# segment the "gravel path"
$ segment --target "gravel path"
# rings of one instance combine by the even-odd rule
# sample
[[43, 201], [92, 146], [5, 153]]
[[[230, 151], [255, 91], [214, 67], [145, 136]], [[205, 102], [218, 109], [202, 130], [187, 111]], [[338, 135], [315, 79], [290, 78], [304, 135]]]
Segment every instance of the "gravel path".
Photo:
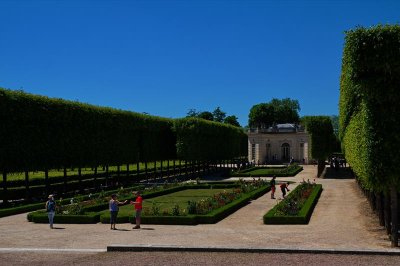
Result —
[[[350, 249], [390, 250], [390, 244], [384, 231], [373, 214], [365, 198], [361, 193], [353, 179], [315, 179], [323, 185], [324, 190], [308, 225], [263, 225], [262, 216], [276, 204], [276, 200], [271, 200], [269, 194], [263, 196], [216, 224], [191, 226], [159, 225], [144, 225], [142, 230], [132, 230], [131, 224], [121, 224], [117, 226], [120, 230], [115, 231], [109, 230], [109, 225], [100, 224], [88, 225], [61, 224], [56, 226], [59, 230], [49, 230], [48, 225], [29, 223], [26, 219], [26, 214], [0, 218], [0, 248], [33, 248], [88, 249], [105, 249], [109, 245], [174, 245], [190, 247], [204, 247], [208, 246], [244, 248], [267, 248]], [[123, 254], [74, 254], [69, 255], [54, 253], [49, 256], [43, 254], [43, 258], [49, 258], [49, 264], [53, 258], [63, 265], [95, 260], [104, 263], [113, 256], [126, 262], [130, 260], [135, 261], [143, 260], [145, 265], [160, 264], [171, 264], [171, 259], [177, 260], [182, 257], [182, 261], [177, 261], [178, 264], [187, 264], [189, 259], [195, 257], [197, 262], [189, 262], [195, 265], [225, 264], [232, 258], [232, 264], [240, 265], [248, 262], [255, 265], [284, 260], [292, 260], [290, 264], [301, 261], [305, 263], [311, 257], [323, 262], [325, 258], [334, 258], [353, 265], [358, 263], [379, 261], [380, 256], [318, 255], [293, 254], [289, 255], [252, 254], [218, 253], [205, 254], [201, 253], [183, 253], [178, 254], [170, 253], [157, 253]], [[292, 181], [313, 180], [316, 172], [316, 166], [305, 166], [303, 171], [294, 178], [278, 178], [278, 181]], [[15, 253], [0, 252], [0, 257], [18, 265], [18, 260], [25, 260], [23, 256], [19, 256]], [[42, 262], [41, 255], [36, 253], [27, 253], [33, 266]], [[390, 266], [393, 258], [400, 260], [396, 257], [386, 257]], [[153, 257], [155, 263], [150, 263]], [[279, 189], [276, 196], [280, 196]], [[328, 261], [333, 263], [334, 259]]]
[[222, 265], [322, 265], [339, 265], [343, 266], [348, 265], [399, 265], [399, 256], [374, 256], [352, 255], [301, 254], [281, 254], [226, 253], [215, 253], [165, 252], [148, 252], [134, 253], [125, 253], [74, 254], [34, 253], [25, 253], [20, 256], [13, 253], [0, 254], [0, 261], [7, 261], [7, 265], [27, 265], [31, 266], [54, 265], [62, 266], [77, 265], [97, 265], [95, 266], [110, 265], [189, 265], [193, 266]]

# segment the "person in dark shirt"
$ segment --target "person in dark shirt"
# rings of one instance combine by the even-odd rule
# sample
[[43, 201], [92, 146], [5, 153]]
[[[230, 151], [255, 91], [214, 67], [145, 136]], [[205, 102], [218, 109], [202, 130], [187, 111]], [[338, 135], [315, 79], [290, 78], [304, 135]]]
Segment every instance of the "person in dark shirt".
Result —
[[280, 185], [280, 187], [282, 192], [282, 196], [284, 199], [286, 195], [286, 191], [290, 191], [288, 188], [289, 183], [287, 182], [288, 183], [284, 183]]
[[275, 198], [274, 194], [275, 196], [276, 186], [276, 176], [273, 176], [273, 177], [270, 182], [271, 190], [271, 199], [275, 199]]

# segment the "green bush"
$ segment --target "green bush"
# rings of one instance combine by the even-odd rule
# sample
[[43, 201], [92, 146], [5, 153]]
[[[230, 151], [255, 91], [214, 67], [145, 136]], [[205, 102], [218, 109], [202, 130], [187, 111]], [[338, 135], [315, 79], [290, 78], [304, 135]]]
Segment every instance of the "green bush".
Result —
[[[311, 193], [301, 209], [298, 214], [299, 215], [293, 216], [282, 215], [278, 216], [276, 215], [277, 211], [280, 206], [280, 204], [284, 204], [284, 202], [279, 203], [263, 216], [264, 224], [308, 224], [314, 209], [322, 191], [322, 185], [316, 184]], [[287, 200], [291, 194], [296, 194], [296, 190], [299, 186], [293, 192], [288, 195]]]
[[304, 169], [300, 166], [296, 164], [288, 167], [275, 169], [275, 168], [258, 167], [254, 167], [237, 172], [232, 172], [231, 171], [230, 176], [235, 177], [273, 177], [271, 176], [284, 177], [294, 176], [296, 175]]
[[[247, 204], [250, 200], [255, 199], [266, 193], [270, 190], [270, 186], [264, 186], [245, 194], [240, 198], [228, 204], [205, 215], [153, 216], [142, 216], [142, 223], [147, 224], [171, 224], [192, 225], [202, 223], [215, 223], [226, 217]], [[56, 215], [55, 222], [58, 223], [94, 223], [99, 222], [107, 224], [110, 222], [110, 214], [108, 210], [108, 203], [100, 203], [92, 206], [84, 206], [82, 209], [86, 212], [82, 215]], [[223, 188], [228, 188], [237, 187], [239, 184], [225, 183], [221, 183], [213, 184], [187, 185], [174, 187], [157, 191], [146, 191], [142, 194], [144, 198], [151, 198], [175, 192], [186, 189], [201, 189], [214, 187]], [[47, 213], [42, 210], [40, 211], [32, 212], [27, 215], [27, 219], [32, 222], [43, 223], [48, 223]], [[117, 220], [118, 223], [126, 223], [128, 222], [135, 223], [135, 216], [119, 213]], [[123, 197], [119, 199], [122, 201], [126, 199], [135, 199], [131, 196], [127, 196], [126, 198]], [[68, 203], [68, 200], [63, 200], [63, 203]], [[77, 222], [74, 222], [74, 217], [77, 217]], [[89, 198], [86, 196], [81, 199]], [[41, 208], [45, 205], [42, 203]]]
[[[56, 214], [54, 218], [54, 223], [65, 224], [91, 224], [98, 223], [100, 219], [100, 215], [97, 213], [87, 213], [89, 214], [81, 215], [58, 215]], [[39, 211], [28, 214], [27, 219], [28, 217], [28, 221], [36, 223], [47, 223], [49, 222], [47, 214], [45, 211]]]
[[32, 204], [15, 207], [8, 208], [4, 209], [0, 209], [0, 218], [3, 217], [19, 214], [27, 212], [34, 211], [40, 209], [44, 209], [45, 204], [43, 203], [34, 203], [36, 204]]
[[175, 135], [172, 130], [173, 120], [136, 113], [63, 100], [28, 94], [21, 91], [13, 91], [0, 88], [0, 120], [2, 124], [0, 131], [0, 172], [19, 172], [61, 168], [66, 167], [90, 167], [100, 165], [119, 165], [136, 162], [140, 160], [149, 161], [174, 158], [176, 153], [175, 145], [176, 141]]

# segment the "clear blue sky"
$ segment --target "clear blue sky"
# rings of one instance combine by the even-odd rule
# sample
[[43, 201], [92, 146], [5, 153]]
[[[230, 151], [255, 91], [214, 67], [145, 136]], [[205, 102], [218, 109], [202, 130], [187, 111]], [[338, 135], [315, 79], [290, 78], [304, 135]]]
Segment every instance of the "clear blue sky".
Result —
[[249, 110], [255, 104], [269, 101], [273, 98], [290, 98], [299, 100], [301, 107], [300, 115], [329, 115], [338, 113], [339, 84], [344, 36], [344, 31], [360, 25], [365, 26], [400, 22], [400, 1], [179, 1], [155, 1], [55, 0], [51, 1], [17, 0], [0, 0], [0, 87], [23, 90], [31, 93], [79, 101], [102, 106], [107, 106], [165, 117], [183, 117], [191, 107], [201, 111], [212, 111], [218, 106], [229, 115], [237, 115], [242, 126], [247, 124]]

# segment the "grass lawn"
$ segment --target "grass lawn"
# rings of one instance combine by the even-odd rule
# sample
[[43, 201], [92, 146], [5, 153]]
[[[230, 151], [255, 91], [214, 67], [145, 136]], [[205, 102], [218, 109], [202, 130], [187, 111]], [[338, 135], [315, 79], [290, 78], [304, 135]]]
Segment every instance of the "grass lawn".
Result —
[[[7, 176], [7, 181], [25, 180], [25, 173], [9, 173]], [[44, 171], [37, 171], [35, 172], [29, 172], [29, 180], [40, 179], [44, 179], [45, 175]], [[63, 169], [54, 169], [49, 171], [49, 178], [64, 176]], [[91, 168], [81, 168], [81, 175], [93, 175], [95, 171]], [[70, 176], [74, 175], [78, 175], [78, 170], [76, 167], [74, 170], [71, 169], [67, 169], [67, 175]], [[133, 173], [137, 171], [137, 164], [129, 164], [129, 171]], [[148, 162], [147, 165], [148, 171], [152, 171], [154, 168], [154, 162]], [[117, 166], [109, 166], [109, 172], [117, 172]], [[101, 167], [97, 167], [97, 173], [99, 174], [107, 172]], [[139, 163], [139, 171], [143, 171], [145, 168], [145, 163]], [[120, 167], [120, 171], [127, 171], [127, 166], [122, 164]], [[156, 163], [156, 168], [160, 168], [162, 162], [158, 161]], [[167, 161], [163, 161], [163, 169], [165, 170], [167, 167]], [[178, 159], [175, 163], [176, 167], [179, 167], [179, 162]], [[170, 170], [173, 166], [173, 161], [170, 161]], [[181, 163], [182, 166], [186, 164], [183, 160]]]
[[295, 175], [302, 170], [301, 166], [295, 164], [287, 167], [254, 167], [247, 169], [242, 170], [238, 172], [233, 172], [232, 171], [231, 176], [250, 176], [254, 177], [261, 176], [268, 176], [272, 177], [273, 175], [282, 176], [293, 176]]
[[[179, 205], [180, 209], [187, 209], [187, 201], [198, 201], [205, 198], [211, 197], [216, 194], [225, 190], [230, 190], [228, 189], [188, 189], [161, 196], [149, 199], [143, 199], [143, 209], [151, 209], [154, 202], [159, 207], [161, 214], [165, 210], [171, 211], [173, 207], [177, 204]], [[134, 211], [134, 206], [129, 204], [124, 206], [120, 206], [119, 215], [133, 215]]]

